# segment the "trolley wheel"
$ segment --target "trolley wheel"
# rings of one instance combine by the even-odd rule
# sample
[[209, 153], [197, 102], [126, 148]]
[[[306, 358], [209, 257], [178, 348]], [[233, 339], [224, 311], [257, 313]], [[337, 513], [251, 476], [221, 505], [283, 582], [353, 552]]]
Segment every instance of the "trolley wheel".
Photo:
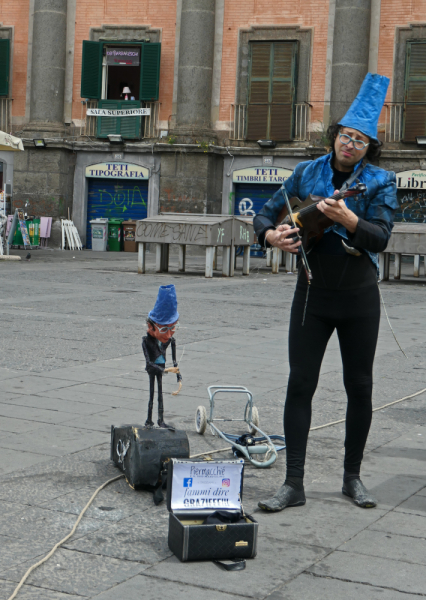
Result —
[[[256, 406], [253, 406], [252, 409], [252, 423], [258, 427], [259, 425], [259, 415], [258, 410]], [[253, 428], [249, 426], [249, 433], [252, 435], [256, 435], [257, 431]]]
[[206, 409], [204, 406], [200, 405], [197, 409], [195, 419], [195, 425], [197, 433], [201, 435], [205, 432], [207, 424], [207, 416]]

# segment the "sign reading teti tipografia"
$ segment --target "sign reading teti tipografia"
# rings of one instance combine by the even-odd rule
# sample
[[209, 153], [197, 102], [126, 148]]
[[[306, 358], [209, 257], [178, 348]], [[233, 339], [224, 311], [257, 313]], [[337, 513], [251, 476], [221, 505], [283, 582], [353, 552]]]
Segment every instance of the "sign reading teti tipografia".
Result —
[[126, 179], [149, 180], [149, 170], [146, 168], [139, 165], [128, 163], [120, 163], [113, 162], [109, 163], [99, 163], [87, 166], [85, 174], [87, 178], [109, 178]]
[[144, 116], [149, 116], [152, 109], [146, 108], [115, 109], [97, 108], [92, 108], [87, 110], [86, 115], [89, 116], [112, 117], [121, 117]]

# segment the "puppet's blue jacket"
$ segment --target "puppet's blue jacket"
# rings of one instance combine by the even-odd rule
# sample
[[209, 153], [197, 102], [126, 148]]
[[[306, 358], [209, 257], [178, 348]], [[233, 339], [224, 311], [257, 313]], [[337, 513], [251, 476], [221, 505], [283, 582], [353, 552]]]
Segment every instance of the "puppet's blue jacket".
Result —
[[[361, 235], [357, 236], [357, 232], [350, 235], [342, 225], [335, 223], [328, 231], [332, 230], [348, 241], [350, 246], [360, 247], [368, 254], [374, 264], [378, 267], [378, 258], [377, 253], [385, 249], [391, 234], [393, 226], [393, 216], [398, 204], [396, 194], [396, 180], [395, 173], [386, 171], [367, 162], [358, 179], [368, 187], [363, 195], [345, 198], [345, 203], [360, 219], [379, 226], [381, 231], [379, 247], [375, 247], [375, 252], [362, 247], [356, 242], [361, 240]], [[333, 171], [330, 162], [333, 154], [328, 154], [315, 160], [299, 163], [292, 174], [283, 184], [290, 198], [296, 196], [302, 200], [306, 199], [309, 194], [313, 194], [324, 197], [331, 197], [335, 190], [332, 183]], [[266, 230], [274, 227], [279, 214], [285, 203], [283, 193], [279, 189], [259, 212], [254, 221], [255, 231], [262, 244]], [[360, 220], [358, 229], [364, 229]], [[361, 162], [354, 166], [356, 171]]]

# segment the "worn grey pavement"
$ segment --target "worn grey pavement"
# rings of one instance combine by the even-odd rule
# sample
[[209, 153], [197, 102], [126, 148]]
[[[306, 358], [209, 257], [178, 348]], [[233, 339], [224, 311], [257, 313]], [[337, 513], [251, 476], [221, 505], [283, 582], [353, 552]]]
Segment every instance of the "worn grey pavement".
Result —
[[[203, 278], [203, 258], [189, 255], [187, 274], [177, 274], [177, 258], [173, 255], [169, 274], [154, 274], [152, 256], [148, 256], [148, 274], [136, 274], [137, 255], [109, 253], [34, 251], [29, 262], [0, 263], [0, 600], [7, 599], [26, 570], [71, 530], [77, 516], [98, 486], [119, 473], [109, 460], [110, 426], [126, 423], [143, 423], [146, 417], [148, 381], [142, 365], [141, 346], [145, 317], [154, 304], [159, 284], [176, 284], [181, 326], [176, 336], [184, 387], [178, 397], [170, 396], [177, 386], [174, 375], [164, 379], [167, 421], [188, 432], [192, 454], [226, 445], [208, 432], [202, 437], [195, 432], [194, 416], [197, 405], [208, 405], [206, 387], [212, 384], [241, 384], [253, 391], [263, 430], [281, 434], [287, 374], [287, 332], [295, 276], [283, 273], [272, 276], [262, 260], [253, 260], [250, 277], [242, 277], [240, 262], [234, 279]], [[242, 572], [226, 573], [212, 563], [179, 563], [167, 547], [168, 514], [165, 505], [155, 507], [150, 493], [133, 491], [122, 478], [101, 491], [71, 539], [48, 562], [33, 572], [17, 597], [26, 600], [128, 599], [159, 598], [222, 600], [248, 598], [277, 600], [354, 599], [408, 600], [426, 595], [426, 393], [374, 413], [361, 477], [379, 500], [377, 509], [361, 510], [341, 495], [344, 423], [311, 432], [308, 448], [306, 481], [307, 505], [274, 514], [260, 513], [256, 503], [283, 483], [285, 451], [270, 470], [245, 469], [244, 506], [259, 522], [258, 556]], [[410, 278], [380, 284], [389, 315], [408, 360], [399, 351], [383, 315], [375, 365], [374, 404], [375, 408], [426, 388], [426, 277]], [[313, 408], [313, 428], [345, 417], [345, 398], [336, 336], [329, 343]], [[218, 412], [241, 418], [242, 401], [229, 398], [218, 404]], [[406, 276], [411, 266], [403, 265]]]

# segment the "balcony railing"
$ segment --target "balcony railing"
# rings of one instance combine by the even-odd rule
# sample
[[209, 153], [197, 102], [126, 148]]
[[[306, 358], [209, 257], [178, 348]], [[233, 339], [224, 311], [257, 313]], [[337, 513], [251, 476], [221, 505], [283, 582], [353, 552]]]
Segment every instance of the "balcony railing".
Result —
[[[231, 104], [230, 109], [230, 139], [236, 141], [245, 139], [246, 124], [247, 116], [247, 104]], [[305, 141], [309, 139], [310, 105], [306, 103], [295, 104], [294, 141]]]
[[12, 104], [13, 98], [0, 98], [0, 130], [11, 134], [11, 124], [12, 108]]
[[[142, 104], [142, 108], [149, 108], [151, 112], [149, 116], [143, 117], [143, 121], [142, 125], [143, 131], [143, 138], [154, 138], [158, 137], [158, 125], [160, 108], [161, 102], [146, 102]], [[97, 133], [97, 116], [86, 116], [87, 109], [98, 108], [98, 100], [88, 100], [87, 103], [83, 106], [82, 125], [80, 128], [80, 136], [96, 137]]]
[[385, 142], [400, 142], [402, 138], [403, 115], [404, 109], [404, 103], [386, 103], [385, 106]]

